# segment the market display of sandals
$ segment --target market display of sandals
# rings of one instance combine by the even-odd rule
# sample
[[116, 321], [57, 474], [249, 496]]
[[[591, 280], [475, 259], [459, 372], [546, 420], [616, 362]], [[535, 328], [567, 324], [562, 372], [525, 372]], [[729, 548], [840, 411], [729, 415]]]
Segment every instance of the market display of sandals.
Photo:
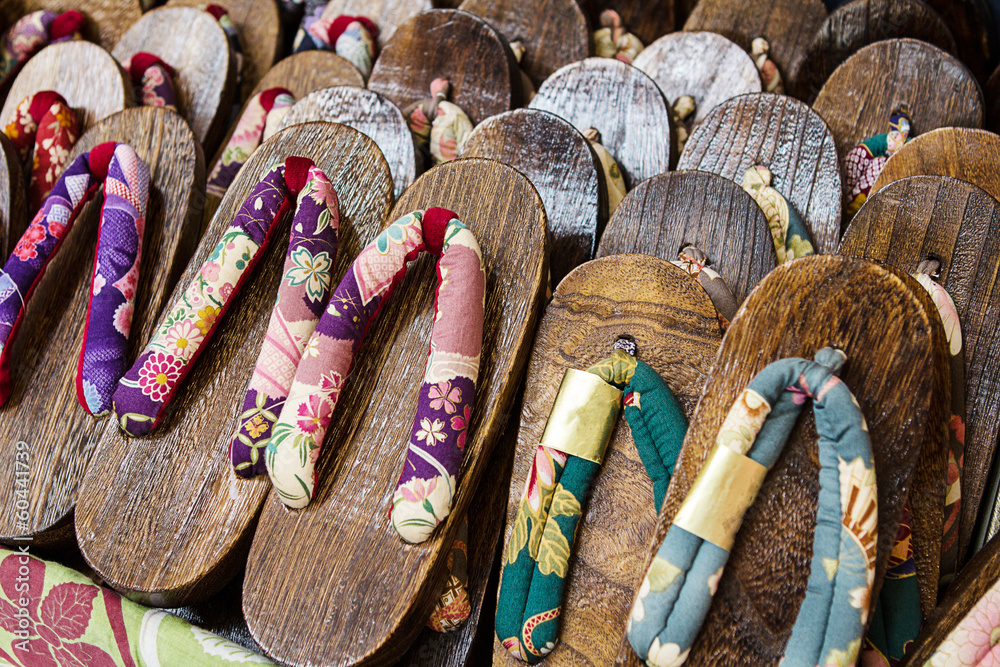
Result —
[[285, 665], [741, 667], [987, 667], [1000, 661], [1000, 134], [1000, 7], [964, 0], [3, 0], [0, 7], [0, 374], [0, 554], [0, 665], [74, 667]]

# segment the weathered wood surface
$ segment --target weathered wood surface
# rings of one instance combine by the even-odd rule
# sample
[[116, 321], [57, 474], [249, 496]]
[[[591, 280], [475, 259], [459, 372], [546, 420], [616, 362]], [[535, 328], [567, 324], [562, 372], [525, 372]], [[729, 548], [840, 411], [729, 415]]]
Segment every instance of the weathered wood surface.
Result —
[[346, 59], [330, 51], [313, 50], [290, 55], [277, 63], [268, 70], [252, 90], [253, 95], [268, 88], [283, 87], [290, 91], [296, 99], [301, 99], [311, 92], [335, 86], [350, 86], [365, 87], [365, 82], [359, 71]]
[[324, 11], [323, 18], [332, 20], [341, 15], [355, 16], [360, 15], [370, 18], [379, 29], [378, 42], [380, 48], [384, 47], [402, 24], [421, 13], [432, 9], [436, 5], [430, 0], [331, 0]]
[[[1000, 342], [1000, 296], [993, 283], [1000, 268], [1000, 203], [981, 188], [968, 183], [941, 176], [915, 176], [892, 182], [869, 199], [852, 222], [844, 238], [840, 252], [872, 258], [911, 273], [923, 259], [936, 258], [941, 264], [939, 283], [944, 286], [954, 301], [961, 323], [966, 366], [966, 394], [965, 449], [959, 546], [962, 553], [968, 548], [993, 458], [1000, 420], [1000, 374], [995, 370]], [[993, 502], [990, 498], [986, 510], [990, 511]]]
[[[962, 620], [969, 614], [973, 612], [976, 605], [986, 592], [996, 585], [1000, 571], [1000, 539], [995, 538], [988, 544], [971, 560], [944, 595], [938, 607], [926, 620], [900, 667], [923, 667], [939, 647]], [[994, 621], [992, 617], [986, 617], [988, 620], [980, 626], [985, 629]], [[958, 638], [960, 643], [972, 644], [971, 638], [967, 637]]]
[[466, 112], [474, 125], [486, 118], [518, 106], [520, 99], [520, 77], [517, 64], [504, 37], [485, 21], [469, 13], [455, 10], [434, 10], [419, 15], [401, 25], [384, 47], [373, 68], [368, 84], [370, 89], [386, 97], [403, 109], [430, 96], [430, 83], [441, 76], [452, 82], [450, 100]]
[[4, 257], [8, 256], [27, 227], [31, 213], [28, 212], [27, 193], [27, 185], [22, 175], [22, 166], [16, 150], [10, 140], [4, 134], [0, 139], [0, 147], [3, 157], [0, 161], [0, 250]]
[[[920, 301], [899, 276], [868, 261], [825, 255], [799, 259], [776, 268], [747, 299], [727, 331], [690, 425], [645, 563], [655, 553], [710, 450], [721, 425], [738, 393], [770, 362], [790, 356], [810, 357], [823, 347], [832, 345], [846, 352], [848, 361], [839, 376], [855, 395], [867, 420], [878, 479], [878, 557], [874, 592], [877, 596], [919, 451], [930, 398], [932, 359], [931, 322]], [[809, 410], [799, 422], [746, 514], [706, 620], [685, 665], [741, 666], [779, 663], [804, 596], [809, 575], [818, 488], [818, 462], [813, 418]], [[639, 662], [624, 636], [618, 657], [622, 664], [637, 666]]]
[[617, 60], [604, 58], [589, 58], [562, 68], [546, 80], [538, 90], [528, 107], [551, 112], [565, 119], [582, 132], [593, 126], [600, 132], [602, 145], [614, 156], [620, 167], [626, 186], [630, 189], [646, 178], [665, 172], [670, 168], [674, 147], [672, 119], [664, 97], [652, 79], [636, 68]]
[[739, 0], [699, 0], [684, 25], [685, 31], [707, 31], [716, 32], [735, 42], [749, 52], [752, 40], [758, 37], [764, 37], [769, 41], [771, 58], [777, 66], [783, 78], [787, 90], [793, 90], [813, 37], [821, 27], [827, 16], [827, 11], [821, 0], [771, 0], [755, 3], [746, 3]]
[[[271, 486], [266, 476], [250, 480], [238, 479], [232, 472], [227, 448], [272, 310], [286, 250], [290, 213], [271, 245], [181, 387], [160, 427], [148, 437], [127, 439], [112, 419], [107, 421], [99, 435], [99, 451], [80, 490], [76, 516], [77, 540], [89, 564], [110, 585], [158, 606], [183, 606], [211, 596], [243, 567], [256, 519]], [[311, 158], [328, 175], [338, 192], [341, 205], [340, 245], [334, 276], [338, 282], [358, 252], [379, 233], [391, 201], [391, 182], [387, 165], [372, 141], [350, 127], [313, 122], [277, 133], [252, 155], [238, 175], [169, 300], [173, 304], [199, 270], [251, 190], [269, 169], [291, 155]]]
[[811, 234], [814, 246], [821, 253], [834, 253], [839, 242], [841, 219], [841, 179], [834, 139], [822, 118], [803, 103], [786, 96], [760, 93], [740, 96], [720, 104], [690, 136], [676, 169], [695, 169], [715, 173], [741, 184], [746, 170], [758, 164], [768, 167], [773, 175], [772, 186], [782, 194], [797, 211]]
[[4, 128], [13, 118], [16, 107], [24, 99], [42, 90], [53, 90], [61, 94], [76, 113], [81, 132], [84, 132], [101, 119], [133, 105], [134, 101], [131, 84], [113, 57], [101, 47], [84, 41], [72, 41], [52, 45], [43, 49], [28, 62], [14, 80], [0, 114], [0, 123]]
[[813, 107], [827, 123], [834, 137], [839, 155], [843, 156], [856, 145], [870, 136], [889, 131], [889, 116], [902, 109], [909, 115], [915, 136], [942, 127], [981, 127], [984, 119], [984, 105], [980, 87], [971, 73], [959, 60], [935, 46], [913, 39], [890, 39], [876, 42], [861, 49], [836, 69], [820, 90]]
[[706, 253], [711, 267], [721, 275], [732, 290], [738, 302], [742, 301], [763, 277], [775, 267], [774, 245], [763, 212], [748, 194], [729, 180], [710, 173], [694, 171], [677, 171], [652, 177], [627, 194], [612, 217], [600, 241], [597, 257], [628, 253], [644, 253], [673, 262], [684, 245], [693, 244]]
[[[79, 486], [104, 429], [109, 426], [116, 428], [113, 419], [94, 419], [78, 405], [75, 378], [89, 297], [97, 230], [103, 197], [97, 196], [83, 211], [41, 279], [25, 315], [24, 323], [12, 353], [14, 382], [11, 397], [0, 410], [0, 441], [11, 447], [20, 440], [28, 443], [31, 462], [28, 528], [18, 524], [12, 511], [0, 517], [0, 540], [27, 534], [33, 536], [36, 544], [57, 545], [73, 539], [73, 510]], [[176, 114], [161, 109], [141, 108], [127, 110], [101, 121], [83, 135], [74, 150], [73, 157], [101, 143], [113, 140], [128, 142], [151, 170], [151, 182], [141, 265], [128, 358], [134, 358], [153, 331], [169, 295], [198, 241], [201, 197], [205, 186], [204, 162], [188, 125]], [[0, 469], [0, 486], [13, 498], [16, 483], [14, 465]]]
[[634, 61], [634, 65], [652, 78], [657, 84], [671, 106], [680, 96], [689, 95], [695, 100], [696, 108], [687, 121], [689, 130], [702, 121], [718, 104], [741, 94], [762, 92], [761, 79], [752, 59], [744, 49], [720, 35], [712, 32], [692, 32], [682, 31], [663, 36], [645, 48]]
[[551, 244], [550, 253], [551, 284], [555, 285], [572, 269], [592, 257], [598, 239], [608, 218], [607, 197], [600, 164], [588, 142], [578, 130], [555, 114], [533, 109], [518, 109], [487, 119], [472, 132], [464, 148], [463, 156], [496, 159], [513, 167], [526, 176], [538, 192], [545, 208]]
[[[271, 68], [279, 52], [281, 41], [280, 23], [277, 5], [273, 0], [211, 0], [226, 9], [238, 33], [243, 56], [242, 79], [242, 90], [235, 91], [238, 98], [245, 101], [263, 77]], [[169, 0], [166, 6], [188, 6], [203, 10], [209, 3], [205, 0]]]
[[986, 5], [958, 0], [924, 0], [943, 19], [956, 41], [957, 55], [970, 69], [979, 81], [984, 81], [989, 73], [988, 67], [991, 59], [988, 32], [988, 26], [992, 25], [991, 18], [980, 10]]
[[[796, 84], [795, 96], [810, 102], [815, 99], [824, 83], [838, 66], [863, 47], [881, 40], [904, 37], [918, 39], [952, 53], [956, 52], [955, 40], [942, 18], [922, 0], [852, 0], [833, 11], [823, 23], [810, 44]], [[872, 69], [865, 78], [866, 82], [875, 83], [884, 75], [877, 77], [870, 76]]]
[[[722, 340], [716, 312], [704, 289], [684, 271], [658, 258], [635, 254], [600, 258], [575, 269], [558, 287], [538, 329], [528, 372], [523, 410], [507, 504], [504, 560], [514, 521], [539, 442], [566, 368], [585, 369], [610, 355], [615, 339], [624, 334], [635, 338], [639, 357], [660, 373], [690, 418]], [[637, 452], [628, 425], [621, 414], [577, 530], [560, 618], [560, 641], [545, 660], [546, 665], [613, 665], [625, 629], [634, 594], [641, 582], [649, 544], [655, 533], [658, 509], [654, 504], [652, 484]], [[520, 665], [496, 639], [493, 665]]]
[[519, 41], [526, 47], [520, 65], [536, 88], [555, 71], [564, 66], [587, 58], [590, 47], [590, 33], [585, 16], [575, 0], [465, 0], [458, 8], [478, 16], [500, 31], [508, 41]]
[[212, 154], [224, 134], [235, 93], [235, 69], [225, 34], [214, 17], [209, 13], [189, 7], [164, 7], [149, 11], [122, 36], [113, 51], [113, 56], [121, 62], [141, 51], [152, 53], [160, 58], [174, 69], [173, 81], [179, 113], [187, 120], [206, 153]]
[[[401, 657], [418, 635], [436, 601], [446, 574], [446, 558], [460, 523], [486, 470], [492, 448], [506, 422], [530, 348], [547, 277], [544, 209], [529, 181], [511, 168], [494, 161], [472, 158], [440, 165], [416, 182], [396, 204], [392, 217], [432, 205], [448, 207], [477, 234], [488, 272], [483, 349], [474, 414], [460, 484], [450, 516], [427, 542], [404, 545], [389, 525], [388, 510], [411, 428], [415, 391], [419, 388], [433, 316], [434, 263], [426, 256], [419, 260], [392, 297], [379, 321], [371, 328], [340, 401], [326, 441], [338, 445], [325, 448], [318, 462], [319, 484], [308, 509], [290, 513], [273, 493], [265, 504], [252, 545], [244, 588], [244, 610], [252, 635], [269, 654], [286, 664], [387, 664]], [[297, 600], [289, 607], [283, 600]]]
[[869, 197], [893, 181], [916, 175], [937, 175], [948, 176], [972, 183], [982, 188], [995, 198], [1000, 199], [1000, 171], [995, 166], [1000, 163], [1000, 136], [989, 131], [967, 128], [940, 128], [918, 136], [906, 144], [888, 161], [872, 187]]
[[281, 124], [281, 128], [312, 121], [324, 121], [341, 123], [362, 132], [374, 141], [388, 162], [394, 185], [394, 197], [398, 198], [416, 178], [417, 160], [413, 139], [406, 120], [398, 107], [386, 98], [367, 89], [351, 86], [340, 86], [315, 91], [302, 98], [288, 111]]
[[83, 35], [87, 40], [100, 44], [104, 49], [112, 50], [124, 32], [142, 16], [139, 0], [3, 0], [0, 4], [0, 14], [6, 27], [12, 25], [16, 20], [33, 11], [46, 10], [61, 12], [76, 10], [82, 13], [86, 19]]
[[592, 29], [600, 26], [600, 14], [605, 9], [614, 9], [621, 16], [624, 26], [645, 44], [649, 44], [661, 36], [675, 30], [677, 26], [681, 25], [696, 1], [694, 0], [611, 0], [581, 0], [579, 4], [587, 14]]

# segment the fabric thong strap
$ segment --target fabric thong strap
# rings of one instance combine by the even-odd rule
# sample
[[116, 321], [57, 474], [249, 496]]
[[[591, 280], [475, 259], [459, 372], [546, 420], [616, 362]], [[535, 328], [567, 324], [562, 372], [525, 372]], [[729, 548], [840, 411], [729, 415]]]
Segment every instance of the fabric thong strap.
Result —
[[322, 14], [326, 7], [326, 2], [318, 6], [311, 6], [307, 3], [306, 12], [293, 42], [293, 54], [311, 50], [331, 50], [351, 63], [367, 81], [378, 53], [377, 40], [379, 32], [377, 27], [368, 17], [340, 15], [331, 20], [322, 18]]
[[224, 232], [212, 252], [184, 291], [178, 295], [166, 310], [151, 340], [119, 383], [114, 395], [114, 408], [119, 426], [132, 437], [147, 435], [158, 425], [175, 393], [208, 343], [222, 318], [232, 305], [243, 284], [252, 274], [254, 267], [263, 255], [286, 212], [297, 196], [299, 208], [293, 226], [300, 224], [299, 216], [314, 218], [327, 211], [331, 217], [338, 214], [328, 208], [337, 201], [325, 194], [328, 181], [308, 158], [289, 157], [284, 164], [272, 168], [245, 199], [230, 225]]
[[808, 587], [782, 661], [788, 667], [855, 663], [860, 647], [874, 578], [877, 543], [877, 496], [872, 453], [865, 420], [853, 395], [836, 375], [846, 358], [842, 352], [824, 347], [812, 361], [795, 357], [774, 362], [761, 371], [738, 397], [721, 426], [714, 447], [651, 562], [637, 594], [627, 628], [628, 639], [638, 656], [654, 665], [684, 663], [707, 614], [744, 515], [771, 466], [776, 462], [807, 400], [812, 398], [819, 443], [819, 498]]
[[909, 119], [905, 114], [897, 112], [891, 115], [889, 121], [889, 132], [872, 136], [851, 149], [844, 157], [842, 161], [843, 172], [845, 176], [845, 193], [844, 210], [848, 220], [852, 219], [867, 199], [874, 184], [889, 158], [911, 139], [911, 125]]
[[447, 100], [451, 92], [451, 82], [445, 78], [437, 78], [430, 83], [430, 97], [419, 101], [408, 107], [403, 112], [417, 146], [426, 162], [431, 161], [434, 166], [456, 159], [461, 152], [473, 128], [471, 121], [462, 108]]
[[22, 100], [15, 109], [14, 117], [3, 131], [17, 149], [21, 163], [26, 166], [31, 158], [29, 170], [30, 175], [28, 192], [29, 211], [37, 211], [41, 206], [65, 168], [73, 148], [80, 135], [77, 117], [61, 95], [53, 91], [41, 91]]
[[82, 407], [94, 415], [105, 414], [110, 408], [110, 397], [125, 368], [126, 350], [131, 327], [149, 188], [149, 170], [129, 145], [110, 142], [98, 146], [76, 158], [64, 172], [18, 242], [0, 273], [0, 404], [6, 401], [11, 391], [11, 352], [30, 300], [49, 263], [55, 256], [86, 202], [103, 182], [105, 186], [83, 343], [78, 363], [76, 383], [78, 398]]
[[28, 14], [17, 20], [3, 35], [0, 56], [0, 85], [6, 84], [15, 75], [22, 65], [44, 46], [55, 43], [79, 38], [85, 19], [79, 11], [71, 10], [60, 14], [51, 11], [39, 10]]
[[[601, 463], [540, 444], [519, 505], [505, 559], [497, 605], [496, 634], [502, 645], [516, 658], [531, 663], [538, 662], [551, 652], [559, 640], [559, 622], [571, 556], [579, 522]], [[635, 344], [620, 339], [612, 356], [589, 368], [589, 372], [623, 391], [624, 413], [641, 460], [652, 481], [655, 507], [661, 507], [687, 428], [687, 420], [680, 405], [660, 375], [647, 364], [635, 359]]]
[[400, 538], [410, 543], [423, 542], [450, 512], [471, 423], [481, 354], [485, 291], [485, 272], [480, 248], [472, 232], [449, 210], [434, 208], [407, 214], [390, 225], [360, 254], [337, 287], [310, 340], [266, 452], [266, 466], [279, 497], [289, 508], [307, 507], [316, 489], [315, 464], [342, 388], [365, 334], [406, 272], [407, 263], [424, 250], [439, 258], [434, 320], [423, 382], [420, 389], [407, 454], [392, 502], [391, 521]]
[[177, 110], [176, 94], [173, 79], [175, 73], [172, 67], [155, 55], [147, 52], [137, 52], [123, 62], [122, 67], [128, 74], [134, 88], [135, 96], [141, 106], [151, 106]]
[[758, 165], [747, 170], [744, 174], [742, 186], [745, 191], [750, 194], [761, 208], [767, 220], [776, 252], [777, 264], [781, 264], [796, 258], [816, 254], [808, 230], [797, 212], [779, 191], [771, 186], [772, 174], [766, 167]]

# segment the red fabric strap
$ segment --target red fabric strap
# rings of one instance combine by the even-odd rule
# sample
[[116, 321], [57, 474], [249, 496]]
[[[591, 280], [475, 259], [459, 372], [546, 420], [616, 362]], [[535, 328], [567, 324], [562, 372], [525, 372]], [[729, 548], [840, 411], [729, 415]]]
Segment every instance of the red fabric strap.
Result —
[[47, 90], [35, 94], [29, 107], [29, 114], [36, 123], [40, 121], [42, 117], [51, 107], [54, 103], [59, 102], [68, 105], [65, 100], [58, 92]]
[[291, 156], [286, 158], [284, 178], [286, 184], [291, 192], [297, 197], [306, 184], [308, 177], [308, 171], [314, 164], [312, 160], [307, 158]]
[[137, 83], [141, 82], [142, 77], [146, 70], [155, 65], [159, 65], [165, 69], [170, 76], [174, 76], [174, 71], [172, 67], [153, 54], [146, 52], [138, 52], [131, 57], [129, 67], [129, 75], [133, 82]]
[[109, 141], [98, 145], [90, 150], [88, 160], [89, 166], [91, 173], [96, 180], [101, 181], [106, 179], [110, 163], [117, 143], [113, 141]]
[[85, 22], [84, 16], [79, 12], [75, 10], [70, 10], [61, 14], [54, 19], [49, 29], [49, 38], [50, 42], [70, 36], [82, 30]]
[[273, 108], [276, 97], [282, 94], [287, 94], [294, 97], [290, 91], [281, 87], [275, 87], [264, 90], [260, 95], [260, 102], [264, 109], [268, 112]]
[[422, 224], [425, 249], [434, 256], [441, 257], [444, 241], [444, 237], [449, 221], [458, 217], [453, 211], [439, 207], [433, 207], [426, 210], [423, 215]]

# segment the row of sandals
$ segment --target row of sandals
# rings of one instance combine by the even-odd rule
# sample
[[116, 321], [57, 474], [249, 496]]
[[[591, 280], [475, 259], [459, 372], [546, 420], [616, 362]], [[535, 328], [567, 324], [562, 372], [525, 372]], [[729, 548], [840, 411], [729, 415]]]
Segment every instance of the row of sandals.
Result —
[[[88, 564], [104, 582], [161, 607], [190, 603], [215, 593], [246, 564], [243, 611], [258, 646], [282, 662], [344, 662], [398, 658], [428, 615], [438, 629], [454, 628], [485, 600], [472, 561], [464, 578], [459, 571], [468, 554], [491, 565], [492, 538], [473, 506], [472, 491], [506, 490], [506, 476], [491, 474], [514, 456], [496, 660], [635, 659], [631, 652], [654, 663], [897, 660], [975, 543], [972, 535], [996, 436], [988, 403], [994, 199], [978, 188], [933, 173], [964, 176], [996, 194], [979, 160], [931, 165], [941, 141], [960, 146], [959, 155], [988, 155], [996, 136], [976, 130], [923, 132], [936, 125], [920, 107], [882, 109], [884, 130], [844, 155], [848, 216], [860, 208], [840, 252], [885, 262], [906, 274], [835, 256], [801, 259], [763, 278], [777, 264], [838, 247], [842, 214], [836, 145], [850, 147], [835, 125], [789, 98], [758, 93], [706, 108], [692, 89], [697, 114], [705, 113], [679, 158], [684, 171], [664, 173], [678, 141], [621, 132], [621, 103], [584, 93], [589, 84], [635, 87], [654, 101], [658, 87], [625, 64], [588, 59], [542, 85], [528, 110], [492, 117], [472, 132], [472, 118], [482, 120], [467, 79], [421, 81], [432, 97], [396, 108], [407, 142], [381, 143], [345, 126], [284, 121], [295, 113], [291, 92], [265, 88], [249, 100], [209, 174], [218, 202], [208, 202], [205, 235], [189, 218], [200, 144], [167, 109], [124, 112], [61, 145], [67, 165], [4, 267], [5, 430], [45, 479], [31, 478], [31, 510], [7, 517], [6, 540], [33, 534], [39, 544], [78, 543]], [[433, 169], [409, 189], [397, 178], [399, 150], [413, 142], [426, 151], [426, 163], [450, 162], [457, 154], [496, 157], [509, 148], [502, 141], [546, 122], [579, 164], [579, 191], [563, 206], [543, 178], [548, 166], [509, 160], [528, 176], [489, 160], [462, 160]], [[589, 433], [556, 420], [541, 433], [567, 360], [593, 371], [590, 390], [613, 398]], [[933, 664], [992, 650], [970, 639], [993, 602], [961, 600], [970, 609], [954, 634], [946, 619], [917, 647]], [[125, 635], [155, 652], [170, 650], [179, 626], [101, 593], [111, 624], [115, 613], [142, 620]], [[66, 99], [42, 92], [17, 105], [44, 139]], [[815, 400], [818, 420], [831, 397], [817, 463], [811, 436], [790, 428], [806, 400]], [[534, 335], [518, 445], [501, 436]], [[161, 59], [139, 68], [137, 99], [168, 99], [155, 91], [174, 67]], [[727, 472], [752, 481], [734, 503], [698, 510], [725, 489]], [[545, 223], [557, 237], [547, 250], [558, 287], [535, 334], [547, 285]], [[612, 430], [611, 405], [622, 400], [636, 450], [622, 427], [602, 458]], [[826, 605], [827, 613], [795, 612], [784, 604], [817, 577], [802, 605]], [[967, 571], [954, 587], [987, 592], [995, 579]], [[938, 125], [983, 118], [981, 96]], [[602, 219], [620, 202], [601, 238], [600, 259], [569, 271], [592, 254]], [[271, 243], [295, 203], [287, 253]], [[476, 22], [462, 14], [431, 12], [414, 20]], [[653, 102], [651, 123], [670, 128], [671, 110]], [[456, 271], [444, 248], [476, 249]], [[236, 480], [267, 470], [277, 489], [275, 503], [260, 479]], [[406, 262], [426, 247], [439, 267], [424, 258], [402, 280]], [[104, 181], [100, 216], [82, 211]], [[96, 259], [80, 230], [100, 228]], [[367, 328], [384, 301], [398, 313]], [[587, 142], [580, 130], [599, 129], [608, 146]], [[68, 583], [85, 584], [53, 563], [43, 565]], [[136, 118], [152, 124], [154, 136], [136, 138]], [[573, 216], [593, 224], [574, 238]]]

